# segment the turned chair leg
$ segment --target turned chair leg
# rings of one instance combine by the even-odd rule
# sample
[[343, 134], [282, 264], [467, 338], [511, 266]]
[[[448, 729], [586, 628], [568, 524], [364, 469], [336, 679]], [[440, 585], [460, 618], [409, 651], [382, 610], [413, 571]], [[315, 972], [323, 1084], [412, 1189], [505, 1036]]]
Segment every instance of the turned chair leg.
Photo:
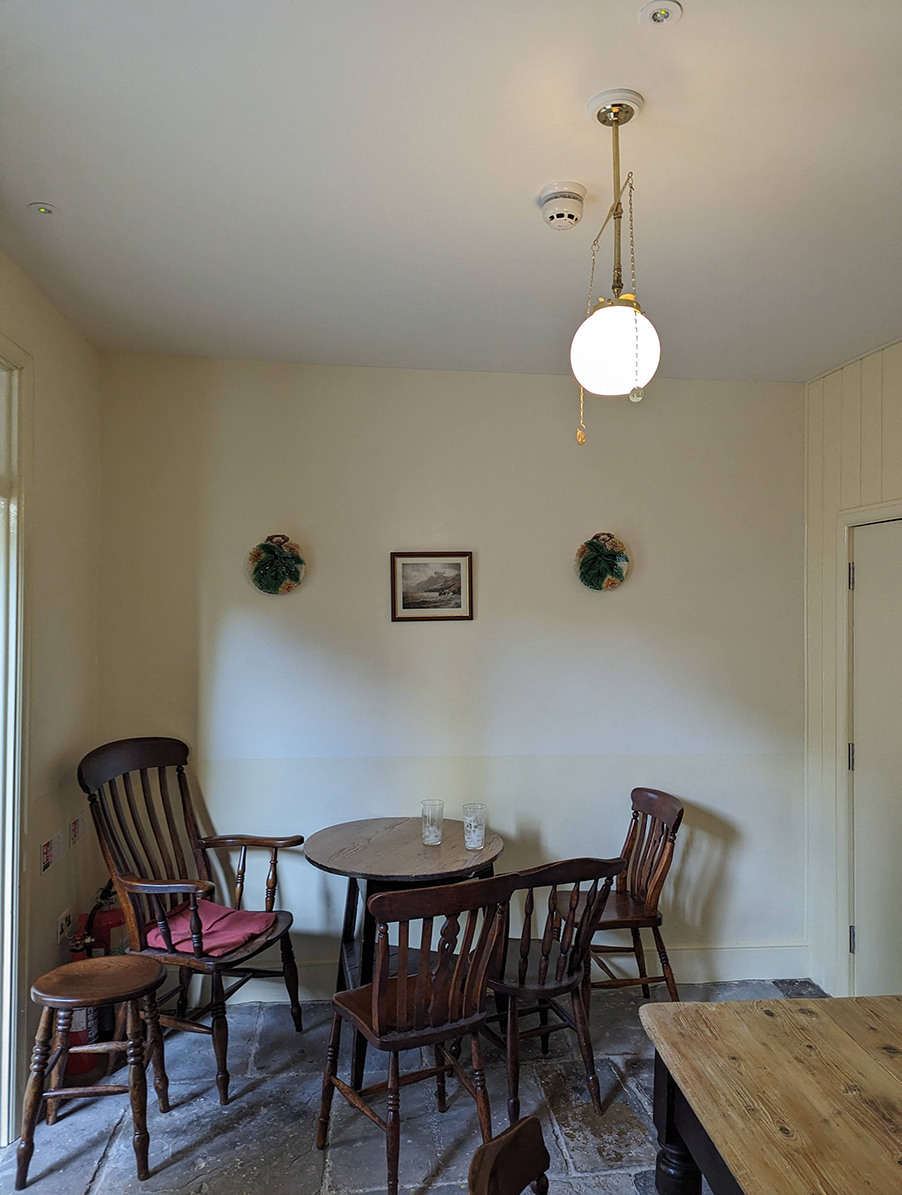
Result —
[[154, 1087], [160, 1112], [165, 1113], [170, 1110], [168, 1094], [168, 1077], [165, 1066], [163, 1039], [155, 996], [151, 993], [144, 998], [144, 1005], [147, 1036], [145, 1056], [152, 1064]]
[[[633, 928], [631, 931], [634, 952], [637, 964], [639, 977], [643, 978], [647, 977], [644, 949], [639, 928]], [[650, 987], [646, 984], [642, 984], [642, 991], [643, 995], [647, 1000], [651, 997]]]
[[508, 1111], [509, 1124], [512, 1126], [520, 1120], [519, 1082], [520, 1072], [520, 1043], [518, 1003], [516, 997], [511, 997], [508, 1005], [507, 1020], [506, 1045], [507, 1049]]
[[[549, 1011], [547, 1003], [541, 1003], [539, 1010], [539, 1015], [540, 1025], [548, 1025], [549, 1021]], [[541, 1043], [541, 1053], [548, 1056], [550, 1045], [550, 1034], [543, 1034], [540, 1039]]]
[[228, 1097], [230, 1076], [227, 1067], [228, 1039], [228, 1027], [222, 974], [216, 970], [212, 975], [212, 1000], [211, 1007], [213, 1046], [217, 1065], [216, 1083], [219, 1092], [220, 1104], [224, 1106], [228, 1104]]
[[670, 999], [675, 1002], [679, 1002], [680, 998], [679, 994], [662, 936], [658, 927], [653, 927], [653, 933], [657, 950]]
[[289, 934], [287, 931], [280, 940], [280, 945], [283, 976], [290, 1003], [291, 1015], [297, 1032], [303, 1032], [302, 1011], [299, 999], [299, 988], [298, 973], [294, 953]]
[[478, 1032], [471, 1034], [471, 1053], [474, 1089], [481, 1135], [483, 1143], [489, 1142], [492, 1138], [491, 1111], [486, 1085], [482, 1052]]
[[[123, 1041], [125, 1037], [126, 1015], [126, 1004], [118, 1004], [116, 1008], [115, 1022], [113, 1036], [113, 1041]], [[110, 1076], [117, 1070], [124, 1060], [121, 1051], [110, 1051], [105, 1072], [106, 1077]]]
[[[599, 1082], [597, 1076], [585, 999], [581, 990], [577, 987], [571, 994], [573, 1012], [577, 1030], [577, 1037], [581, 1055], [584, 1063], [589, 1091], [593, 1107], [599, 1115], [602, 1111]], [[587, 966], [586, 974], [589, 974]]]
[[330, 1117], [331, 1107], [335, 1089], [332, 1081], [337, 1072], [338, 1058], [342, 1023], [340, 1015], [334, 1013], [323, 1078], [320, 1115], [316, 1142], [317, 1148], [321, 1150], [326, 1147]]
[[146, 1121], [146, 1078], [144, 1062], [144, 1032], [137, 1001], [131, 999], [128, 1003], [127, 1022], [128, 1052], [128, 1083], [133, 1122], [133, 1142], [137, 1163], [138, 1178], [143, 1181], [149, 1177], [148, 1160], [149, 1138]]
[[191, 969], [187, 967], [179, 967], [179, 994], [177, 999], [176, 1012], [178, 1018], [185, 1019], [187, 1015], [189, 992], [192, 975]]
[[17, 1149], [17, 1167], [15, 1189], [22, 1190], [26, 1187], [28, 1169], [34, 1150], [34, 1131], [41, 1105], [46, 1067], [50, 1052], [50, 1045], [53, 1034], [53, 1009], [43, 1008], [32, 1054], [31, 1069], [26, 1089], [20, 1142]]
[[[436, 1074], [436, 1090], [438, 1110], [441, 1114], [447, 1111], [446, 1093], [446, 1073], [444, 1068]], [[445, 1057], [442, 1049], [439, 1045], [434, 1048], [434, 1058], [436, 1067], [446, 1067]]]
[[[49, 1076], [50, 1089], [58, 1089], [63, 1087], [70, 1042], [70, 1034], [73, 1015], [73, 1009], [62, 1009], [57, 1011], [56, 1018], [56, 1031], [54, 1045], [54, 1050], [59, 1052], [57, 1060]], [[55, 1124], [58, 1116], [60, 1099], [47, 1099], [46, 1104], [46, 1124], [51, 1125]]]
[[387, 1195], [398, 1195], [399, 1154], [400, 1148], [400, 1083], [399, 1052], [391, 1051], [389, 1058], [389, 1069], [387, 1091], [387, 1126], [386, 1137], [387, 1159]]

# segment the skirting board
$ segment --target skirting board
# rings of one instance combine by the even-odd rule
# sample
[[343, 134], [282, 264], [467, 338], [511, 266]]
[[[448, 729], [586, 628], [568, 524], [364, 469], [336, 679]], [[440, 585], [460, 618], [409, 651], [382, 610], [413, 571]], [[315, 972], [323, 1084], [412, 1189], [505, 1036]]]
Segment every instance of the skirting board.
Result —
[[[678, 984], [754, 979], [809, 978], [809, 951], [805, 943], [763, 946], [716, 946], [674, 947], [668, 951]], [[321, 1000], [330, 998], [334, 990], [337, 960], [321, 960], [308, 962], [298, 959], [301, 1000]], [[235, 996], [236, 1002], [284, 1002], [286, 998], [284, 984], [275, 978], [249, 981]], [[651, 968], [657, 960], [652, 948], [646, 947], [647, 965]]]

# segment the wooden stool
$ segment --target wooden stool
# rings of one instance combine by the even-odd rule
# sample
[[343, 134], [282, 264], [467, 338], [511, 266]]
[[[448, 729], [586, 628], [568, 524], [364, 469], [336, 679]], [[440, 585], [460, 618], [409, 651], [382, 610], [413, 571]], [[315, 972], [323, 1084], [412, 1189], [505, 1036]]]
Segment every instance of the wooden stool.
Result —
[[[165, 979], [165, 967], [156, 960], [139, 955], [120, 955], [78, 961], [60, 967], [39, 978], [31, 989], [31, 998], [43, 1007], [32, 1056], [31, 1071], [26, 1090], [21, 1137], [17, 1152], [16, 1190], [24, 1190], [34, 1146], [34, 1131], [42, 1101], [47, 1099], [47, 1123], [52, 1124], [56, 1120], [58, 1099], [130, 1093], [134, 1129], [133, 1139], [139, 1180], [148, 1179], [148, 1134], [146, 1124], [145, 1052], [153, 1065], [155, 1089], [161, 1113], [169, 1111], [168, 1086], [155, 992]], [[129, 1067], [129, 1085], [102, 1085], [62, 1088], [68, 1053], [103, 1053], [127, 1051]], [[97, 1008], [117, 1003], [127, 1004], [127, 1042], [117, 1041], [70, 1047], [69, 1040], [73, 1011], [80, 1008]], [[143, 1002], [147, 1031], [146, 1047], [138, 1001]], [[44, 1077], [51, 1070], [51, 1087], [44, 1092]], [[49, 1050], [56, 1019], [53, 1053]]]

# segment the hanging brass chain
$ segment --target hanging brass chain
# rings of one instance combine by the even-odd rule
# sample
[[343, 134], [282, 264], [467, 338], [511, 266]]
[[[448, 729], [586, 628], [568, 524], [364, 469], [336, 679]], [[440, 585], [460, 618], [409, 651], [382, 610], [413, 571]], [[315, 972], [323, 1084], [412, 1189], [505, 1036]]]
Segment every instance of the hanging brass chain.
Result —
[[633, 206], [633, 194], [634, 190], [633, 181], [633, 175], [631, 171], [627, 176], [628, 193], [629, 232], [630, 248], [631, 274], [632, 292], [635, 300], [636, 296], [636, 282], [635, 259]]

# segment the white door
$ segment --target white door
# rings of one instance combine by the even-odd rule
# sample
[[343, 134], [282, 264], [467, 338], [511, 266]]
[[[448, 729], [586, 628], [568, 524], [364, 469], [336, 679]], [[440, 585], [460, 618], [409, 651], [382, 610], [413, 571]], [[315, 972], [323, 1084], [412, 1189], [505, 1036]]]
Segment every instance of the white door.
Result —
[[853, 847], [854, 991], [856, 995], [902, 994], [902, 748], [902, 520], [855, 527], [853, 534], [854, 588], [852, 596], [853, 625], [852, 692], [854, 760], [853, 781]]

